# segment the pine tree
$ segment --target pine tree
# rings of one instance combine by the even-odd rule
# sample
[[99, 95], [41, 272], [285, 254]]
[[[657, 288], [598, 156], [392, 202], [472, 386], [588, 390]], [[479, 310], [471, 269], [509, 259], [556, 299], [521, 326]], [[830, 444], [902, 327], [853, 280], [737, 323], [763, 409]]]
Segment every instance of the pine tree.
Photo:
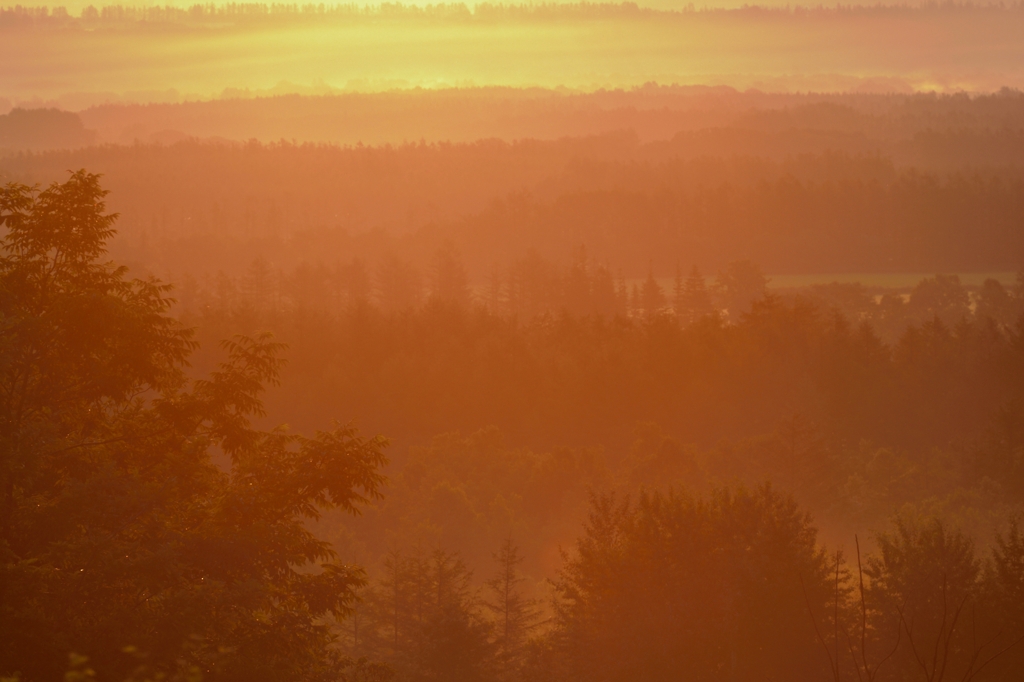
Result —
[[677, 319], [682, 319], [683, 311], [684, 281], [680, 264], [677, 261], [673, 290], [672, 307]]
[[266, 259], [260, 257], [252, 261], [243, 280], [243, 287], [246, 303], [255, 311], [262, 312], [275, 307], [277, 295], [277, 284], [275, 274], [269, 263]]
[[467, 307], [471, 301], [471, 293], [469, 288], [467, 275], [460, 256], [451, 242], [447, 242], [435, 253], [431, 282], [431, 291], [430, 300], [459, 307]]
[[642, 308], [645, 318], [650, 320], [661, 313], [666, 303], [666, 299], [663, 290], [654, 277], [652, 269], [649, 269], [647, 278], [644, 283], [640, 293], [639, 307]]
[[696, 266], [694, 266], [682, 287], [679, 303], [679, 315], [684, 324], [692, 324], [705, 316], [713, 314], [715, 310], [710, 292], [707, 286], [705, 279]]
[[489, 312], [494, 315], [501, 315], [505, 310], [505, 284], [501, 271], [495, 263], [491, 269], [488, 281], [488, 285], [485, 302]]
[[406, 635], [404, 631], [408, 596], [407, 589], [406, 561], [398, 549], [393, 549], [385, 555], [383, 563], [384, 576], [380, 584], [378, 621], [384, 623], [383, 628], [387, 633], [387, 640], [391, 648], [391, 658], [397, 657], [402, 650], [402, 637]]
[[536, 600], [526, 597], [520, 587], [525, 580], [519, 568], [524, 559], [520, 554], [510, 535], [493, 556], [499, 570], [487, 583], [492, 598], [485, 604], [495, 618], [499, 664], [506, 679], [512, 676], [522, 665], [525, 645], [530, 633], [537, 625], [540, 615]]
[[420, 631], [421, 640], [417, 652], [417, 671], [426, 678], [451, 682], [475, 682], [486, 679], [491, 666], [493, 650], [489, 642], [490, 634], [488, 625], [480, 616], [478, 598], [471, 586], [472, 575], [458, 555], [439, 548], [434, 550], [424, 564], [429, 592], [425, 601], [426, 608]]

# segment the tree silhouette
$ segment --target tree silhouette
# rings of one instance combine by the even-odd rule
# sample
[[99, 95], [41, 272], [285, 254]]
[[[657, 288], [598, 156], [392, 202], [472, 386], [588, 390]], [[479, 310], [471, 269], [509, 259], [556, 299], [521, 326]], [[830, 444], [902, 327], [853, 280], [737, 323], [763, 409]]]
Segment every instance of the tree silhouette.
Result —
[[663, 289], [654, 277], [652, 269], [649, 268], [647, 277], [641, 288], [637, 302], [637, 306], [642, 310], [644, 317], [649, 321], [661, 313], [666, 304], [666, 298]]
[[523, 560], [520, 551], [510, 535], [502, 544], [498, 552], [493, 555], [498, 571], [487, 583], [492, 598], [486, 604], [495, 619], [497, 652], [504, 679], [511, 677], [522, 665], [526, 641], [538, 622], [540, 614], [536, 601], [525, 596], [521, 587], [525, 579], [519, 571]]
[[[22, 673], [29, 680], [60, 680], [69, 651], [89, 658], [89, 666], [108, 679], [124, 678], [137, 664], [121, 650], [130, 645], [145, 653], [152, 669], [171, 674], [184, 660], [215, 680], [335, 679], [346, 662], [327, 647], [334, 638], [321, 617], [345, 614], [355, 588], [365, 580], [360, 569], [335, 562], [332, 549], [305, 525], [330, 507], [356, 513], [362, 503], [381, 494], [384, 439], [364, 439], [348, 426], [305, 437], [285, 430], [257, 431], [249, 420], [263, 416], [262, 390], [279, 376], [281, 346], [265, 335], [226, 342], [227, 359], [206, 378], [191, 380], [183, 371], [195, 346], [191, 333], [167, 315], [169, 287], [156, 281], [129, 279], [125, 268], [100, 261], [117, 216], [106, 214], [98, 176], [80, 171], [42, 191], [22, 185], [7, 185], [0, 194], [0, 221], [7, 231], [0, 245], [0, 307], [4, 329], [0, 345], [0, 674]], [[222, 468], [213, 463], [214, 452], [226, 459]]]
[[824, 673], [817, 656], [814, 629], [807, 619], [800, 579], [815, 614], [829, 609], [832, 595], [831, 565], [814, 541], [814, 531], [792, 501], [766, 487], [754, 492], [717, 490], [706, 500], [678, 492], [641, 494], [635, 503], [608, 494], [594, 498], [585, 530], [555, 583], [558, 597], [553, 645], [574, 679], [601, 680], [811, 679]]
[[431, 300], [449, 305], [465, 308], [470, 304], [471, 298], [466, 272], [459, 255], [452, 244], [448, 241], [435, 254], [431, 283]]
[[705, 279], [696, 266], [694, 265], [684, 282], [678, 272], [676, 290], [673, 305], [677, 316], [684, 325], [692, 324], [702, 318], [715, 312], [711, 294], [707, 286]]
[[728, 318], [734, 323], [738, 321], [741, 315], [749, 310], [752, 303], [766, 295], [768, 279], [757, 265], [747, 259], [729, 263], [725, 269], [718, 274], [716, 284], [722, 305], [727, 310]]

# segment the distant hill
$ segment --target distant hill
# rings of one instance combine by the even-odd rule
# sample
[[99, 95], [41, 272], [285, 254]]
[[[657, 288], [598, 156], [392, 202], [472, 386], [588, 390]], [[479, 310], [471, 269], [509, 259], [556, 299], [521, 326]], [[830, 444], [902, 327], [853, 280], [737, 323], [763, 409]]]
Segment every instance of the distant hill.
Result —
[[27, 109], [17, 108], [6, 114], [0, 116], [0, 150], [16, 151], [31, 150], [67, 149], [87, 146], [95, 142], [95, 131], [86, 130], [78, 114], [54, 109]]
[[[47, 184], [80, 167], [103, 174], [111, 209], [121, 214], [112, 254], [161, 274], [241, 274], [259, 257], [280, 268], [363, 259], [371, 265], [395, 255], [427, 273], [436, 250], [448, 241], [462, 253], [471, 282], [486, 282], [493, 267], [506, 267], [532, 250], [555, 262], [569, 262], [581, 244], [597, 260], [630, 277], [674, 273], [677, 261], [711, 272], [738, 258], [749, 258], [773, 273], [1016, 271], [1024, 260], [1024, 93], [1008, 90], [990, 95], [781, 95], [710, 88], [654, 87], [586, 94], [491, 88], [307, 97], [293, 96], [142, 106], [105, 105], [79, 113], [103, 145], [19, 154], [0, 159], [0, 180]], [[376, 139], [376, 144], [351, 144], [352, 139]], [[336, 136], [350, 144], [322, 144]]]

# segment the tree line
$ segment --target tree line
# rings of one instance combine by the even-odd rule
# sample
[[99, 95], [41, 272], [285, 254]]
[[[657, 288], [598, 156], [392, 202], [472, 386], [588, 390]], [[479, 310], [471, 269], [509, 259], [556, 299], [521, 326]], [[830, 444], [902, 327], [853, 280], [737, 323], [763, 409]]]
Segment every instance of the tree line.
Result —
[[702, 496], [679, 490], [642, 490], [631, 498], [607, 494], [592, 497], [582, 534], [550, 583], [550, 603], [542, 604], [523, 589], [522, 556], [511, 537], [497, 546], [487, 580], [475, 585], [458, 554], [441, 548], [388, 551], [350, 619], [338, 625], [340, 647], [354, 656], [371, 657], [388, 665], [375, 671], [379, 679], [421, 680], [724, 680], [785, 679], [884, 680], [1013, 679], [1024, 657], [1021, 588], [1024, 541], [1016, 517], [1011, 519], [989, 549], [981, 550], [970, 536], [935, 519], [899, 517], [871, 539], [876, 549], [862, 555], [860, 538], [853, 538], [849, 554], [824, 548], [806, 511], [768, 485], [755, 488], [716, 489]]
[[[273, 267], [269, 261], [257, 257], [241, 276], [233, 277], [221, 271], [215, 276], [185, 277], [178, 293], [179, 314], [198, 315], [210, 310], [228, 311], [246, 309], [258, 314], [304, 311], [336, 316], [354, 308], [373, 307], [386, 314], [414, 313], [425, 305], [448, 305], [465, 309], [480, 307], [492, 314], [528, 322], [542, 315], [625, 317], [651, 320], [668, 315], [684, 328], [710, 315], [737, 323], [754, 302], [771, 295], [771, 280], [757, 264], [747, 260], [729, 262], [711, 279], [696, 266], [677, 263], [672, 278], [656, 277], [650, 268], [646, 277], [627, 281], [622, 272], [594, 259], [582, 245], [567, 263], [549, 260], [533, 250], [504, 268], [494, 267], [484, 281], [472, 287], [461, 254], [449, 242], [437, 250], [426, 269], [392, 254], [375, 263], [359, 258], [327, 264], [303, 262], [291, 271]], [[1001, 330], [1011, 327], [1024, 308], [1024, 270], [1011, 283], [988, 277], [980, 286], [966, 287], [957, 276], [940, 274], [920, 280], [912, 287], [899, 289], [855, 282], [813, 284], [774, 292], [790, 301], [798, 297], [822, 309], [840, 313], [854, 324], [869, 323], [885, 341], [896, 341], [907, 327], [938, 319], [950, 327], [963, 320], [991, 319]]]
[[187, 280], [179, 292], [181, 316], [208, 340], [257, 329], [272, 329], [291, 349], [290, 381], [268, 397], [290, 422], [310, 426], [334, 412], [346, 413], [407, 443], [449, 430], [473, 431], [485, 425], [495, 425], [517, 442], [534, 445], [627, 445], [635, 422], [654, 420], [685, 440], [709, 444], [725, 437], [746, 437], [769, 431], [795, 413], [809, 417], [838, 442], [855, 443], [864, 437], [888, 445], [948, 444], [959, 433], [977, 432], [1014, 389], [1005, 368], [1013, 355], [1022, 299], [1018, 283], [1005, 286], [993, 279], [971, 293], [953, 276], [926, 277], [906, 295], [895, 293], [872, 295], [866, 286], [833, 284], [773, 295], [756, 264], [739, 261], [723, 269], [712, 282], [683, 268], [664, 286], [652, 277], [631, 284], [582, 256], [562, 269], [538, 257], [528, 257], [502, 273], [484, 290], [471, 291], [455, 251], [443, 249], [436, 257], [428, 289], [414, 267], [393, 258], [374, 269], [356, 260], [336, 268], [302, 266], [291, 273], [276, 273], [260, 260], [241, 281], [223, 276], [204, 284]]
[[[425, 270], [435, 250], [450, 240], [464, 256], [474, 284], [533, 250], [550, 260], [567, 261], [582, 243], [597, 260], [633, 278], [643, 276], [652, 260], [658, 273], [670, 272], [678, 259], [713, 272], [739, 256], [753, 259], [772, 272], [968, 271], [1017, 268], [1024, 248], [1019, 240], [1023, 97], [1014, 90], [981, 97], [749, 99], [736, 93], [668, 94], [655, 90], [587, 96], [583, 115], [555, 96], [515, 91], [413, 95], [227, 100], [191, 105], [92, 109], [80, 115], [86, 129], [101, 128], [101, 138], [121, 144], [30, 154], [10, 154], [0, 160], [0, 172], [10, 179], [43, 183], [58, 179], [68, 166], [102, 170], [122, 218], [122, 235], [111, 245], [117, 257], [178, 278], [223, 270], [236, 277], [258, 256], [287, 269], [342, 253], [375, 262], [393, 253]], [[400, 114], [412, 108], [434, 128], [480, 109], [530, 110], [530, 129], [494, 131], [475, 119], [464, 124], [479, 137], [549, 137], [552, 129], [601, 133], [554, 140], [532, 139], [346, 147], [256, 140], [299, 134], [286, 128], [266, 128], [262, 122], [287, 120], [316, 139], [339, 140], [330, 125], [339, 119], [367, 127], [358, 139], [385, 141], [379, 126], [407, 130]], [[245, 130], [250, 142], [198, 141], [189, 135], [233, 137]], [[141, 128], [169, 138], [174, 144], [147, 144]], [[639, 104], [663, 98], [674, 110], [645, 109]], [[188, 126], [198, 120], [215, 127], [190, 133]], [[38, 114], [39, 136], [47, 132], [46, 115]], [[407, 137], [423, 137], [411, 123]], [[55, 146], [71, 143], [53, 134]]]

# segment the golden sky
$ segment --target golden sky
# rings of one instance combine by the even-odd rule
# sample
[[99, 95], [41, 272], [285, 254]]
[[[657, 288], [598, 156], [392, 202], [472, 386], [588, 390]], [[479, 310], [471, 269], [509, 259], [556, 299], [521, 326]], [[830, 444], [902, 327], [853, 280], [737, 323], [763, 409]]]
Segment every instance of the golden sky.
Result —
[[10, 106], [22, 102], [52, 102], [73, 110], [106, 101], [168, 101], [285, 92], [375, 91], [395, 88], [503, 85], [577, 89], [626, 88], [647, 83], [710, 84], [784, 91], [887, 90], [990, 91], [1024, 84], [1024, 8], [904, 8], [789, 10], [671, 11], [612, 5], [508, 10], [451, 6], [438, 10], [350, 10], [340, 13], [246, 17], [218, 14], [195, 20], [184, 13], [138, 14], [119, 19], [115, 10], [96, 20], [71, 8], [70, 20], [15, 21], [9, 11], [0, 26], [0, 95]]

